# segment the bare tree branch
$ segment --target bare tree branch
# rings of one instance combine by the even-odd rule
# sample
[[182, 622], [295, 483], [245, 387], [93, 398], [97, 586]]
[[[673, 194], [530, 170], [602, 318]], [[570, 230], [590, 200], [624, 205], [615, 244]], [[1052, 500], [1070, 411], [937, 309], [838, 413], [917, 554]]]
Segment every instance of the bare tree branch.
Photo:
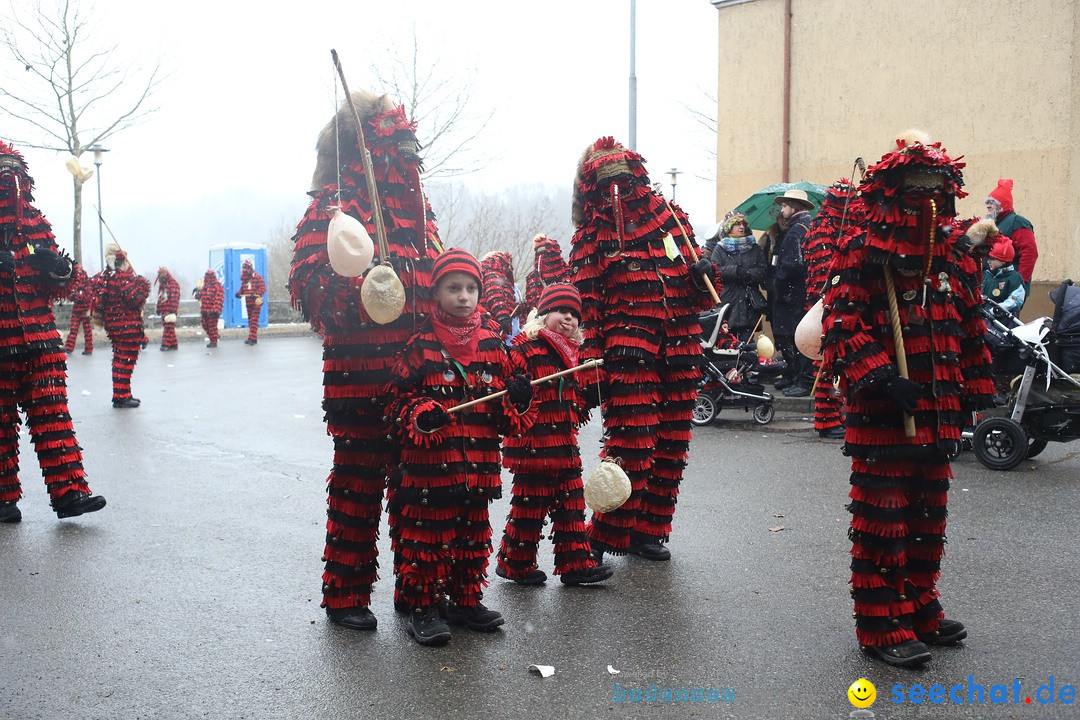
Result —
[[[0, 47], [14, 62], [10, 72], [0, 72], [0, 114], [15, 120], [17, 125], [40, 134], [19, 142], [23, 146], [71, 153], [76, 156], [138, 122], [157, 109], [147, 103], [165, 78], [160, 60], [148, 71], [138, 71], [121, 60], [118, 45], [94, 42], [93, 10], [88, 8], [84, 14], [79, 0], [10, 0], [8, 13], [0, 18]], [[74, 180], [75, 211], [73, 230], [73, 256], [82, 263], [81, 182]]]

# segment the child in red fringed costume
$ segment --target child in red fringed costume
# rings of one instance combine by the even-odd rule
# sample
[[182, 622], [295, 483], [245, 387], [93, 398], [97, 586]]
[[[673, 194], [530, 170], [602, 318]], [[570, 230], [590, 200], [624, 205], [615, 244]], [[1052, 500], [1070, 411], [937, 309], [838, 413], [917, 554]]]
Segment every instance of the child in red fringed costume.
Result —
[[588, 147], [579, 162], [572, 213], [576, 227], [570, 257], [573, 282], [581, 293], [585, 340], [580, 354], [583, 360], [602, 358], [606, 389], [602, 407], [605, 433], [604, 456], [619, 459], [631, 483], [632, 494], [624, 505], [611, 513], [595, 513], [587, 529], [595, 552], [632, 553], [650, 560], [668, 560], [671, 552], [663, 545], [669, 537], [681, 480], [687, 462], [693, 412], [701, 372], [700, 313], [713, 304], [700, 278], [714, 274], [710, 261], [684, 257], [687, 242], [693, 244], [692, 229], [685, 215], [652, 188], [642, 157], [607, 136]]
[[[571, 375], [536, 386], [533, 403], [536, 408], [536, 419], [528, 433], [505, 438], [504, 445], [504, 465], [514, 473], [511, 507], [498, 557], [496, 574], [522, 585], [539, 585], [546, 581], [546, 574], [537, 567], [537, 553], [546, 517], [551, 516], [555, 571], [564, 584], [576, 585], [600, 582], [612, 576], [611, 567], [598, 564], [591, 554], [590, 542], [585, 532], [585, 510], [578, 428], [588, 420], [588, 404], [579, 384]], [[580, 295], [572, 284], [554, 284], [543, 289], [535, 316], [529, 320], [516, 338], [511, 352], [535, 379], [578, 366], [577, 349], [583, 338], [579, 328], [581, 309]]]
[[205, 273], [200, 287], [196, 287], [195, 296], [200, 302], [201, 325], [208, 338], [207, 348], [217, 348], [219, 338], [218, 322], [224, 305], [224, 287], [219, 280], [214, 270], [208, 269]]
[[[401, 599], [412, 608], [409, 631], [418, 643], [425, 645], [445, 644], [450, 638], [448, 623], [482, 631], [493, 630], [504, 623], [501, 614], [481, 604], [491, 544], [489, 502], [501, 496], [500, 435], [524, 434], [532, 422], [532, 388], [526, 375], [513, 367], [506, 346], [497, 333], [485, 327], [476, 306], [481, 292], [481, 267], [474, 257], [462, 249], [449, 249], [436, 258], [431, 275], [437, 309], [408, 342], [394, 368], [387, 411], [399, 444], [399, 461], [391, 482], [390, 511], [391, 535]], [[452, 414], [446, 409], [503, 390], [506, 394]], [[439, 615], [443, 600], [447, 600], [446, 621]]]
[[165, 351], [178, 350], [178, 343], [176, 333], [176, 322], [180, 299], [180, 289], [178, 283], [165, 266], [160, 266], [157, 274], [158, 293], [155, 311], [162, 319], [162, 327], [163, 329], [160, 350]]
[[[895, 149], [872, 166], [858, 189], [864, 204], [863, 222], [843, 237], [830, 268], [824, 298], [824, 367], [838, 375], [848, 404], [845, 452], [852, 458], [850, 499], [851, 581], [857, 639], [867, 653], [893, 666], [916, 667], [931, 659], [927, 645], [956, 644], [968, 635], [963, 623], [944, 617], [937, 588], [944, 549], [951, 457], [960, 450], [961, 430], [969, 411], [990, 405], [993, 392], [989, 355], [983, 341], [985, 326], [978, 313], [981, 297], [977, 262], [968, 251], [995, 231], [991, 222], [957, 223], [954, 199], [963, 197], [961, 163], [950, 158], [942, 147], [920, 135], [898, 139]], [[906, 355], [909, 378], [902, 377], [897, 364], [901, 349]], [[895, 298], [896, 322], [892, 320], [890, 295]], [[893, 341], [897, 327], [902, 335], [902, 346]]]
[[76, 264], [72, 278], [67, 288], [66, 297], [72, 301], [72, 307], [70, 319], [70, 329], [64, 348], [66, 353], [70, 354], [74, 352], [80, 328], [84, 337], [84, 346], [83, 355], [90, 355], [93, 351], [92, 313], [95, 298], [92, 282], [82, 266]]
[[257, 344], [258, 338], [259, 319], [266, 292], [265, 280], [255, 271], [253, 261], [245, 260], [242, 265], [241, 272], [241, 288], [236, 292], [235, 297], [244, 298], [249, 327], [249, 334], [244, 343], [250, 345]]
[[[352, 96], [363, 125], [365, 143], [371, 155], [391, 263], [404, 288], [405, 302], [399, 317], [385, 324], [374, 322], [359, 300], [366, 276], [340, 274], [330, 265], [327, 230], [335, 208], [361, 222], [372, 239], [376, 237], [374, 214], [353, 114], [346, 102], [321, 131], [317, 145], [317, 163], [312, 182], [312, 200], [297, 228], [289, 285], [292, 301], [322, 338], [323, 404], [328, 435], [333, 438], [333, 466], [329, 476], [326, 536], [323, 554], [322, 603], [331, 622], [356, 630], [375, 630], [378, 621], [369, 608], [372, 588], [378, 577], [377, 542], [388, 469], [393, 464], [392, 445], [386, 441], [386, 392], [395, 356], [434, 309], [429, 289], [431, 266], [441, 248], [434, 216], [423, 192], [416, 124], [386, 96], [354, 89]], [[395, 593], [395, 608], [408, 612], [409, 604]]]
[[71, 517], [99, 510], [107, 504], [104, 497], [92, 495], [86, 481], [81, 452], [69, 413], [66, 383], [66, 358], [52, 310], [52, 302], [61, 296], [72, 272], [72, 262], [59, 252], [49, 223], [32, 204], [33, 181], [22, 156], [7, 144], [0, 141], [0, 523], [17, 523], [23, 518], [17, 503], [22, 494], [18, 462], [21, 409], [24, 415], [53, 508], [59, 518]]

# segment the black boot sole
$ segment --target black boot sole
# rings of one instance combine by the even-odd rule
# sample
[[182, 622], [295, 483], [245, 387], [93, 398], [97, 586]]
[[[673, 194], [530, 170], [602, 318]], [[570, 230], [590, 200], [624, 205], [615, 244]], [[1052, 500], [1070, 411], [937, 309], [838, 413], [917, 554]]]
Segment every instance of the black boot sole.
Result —
[[909, 668], [919, 667], [930, 661], [933, 658], [929, 652], [924, 652], [908, 657], [898, 657], [887, 652], [886, 648], [873, 646], [863, 646], [862, 650], [869, 655], [886, 663], [894, 667]]
[[106, 506], [106, 498], [99, 496], [90, 496], [80, 501], [72, 503], [71, 506], [63, 506], [56, 509], [58, 519], [74, 517], [89, 513], [98, 511]]

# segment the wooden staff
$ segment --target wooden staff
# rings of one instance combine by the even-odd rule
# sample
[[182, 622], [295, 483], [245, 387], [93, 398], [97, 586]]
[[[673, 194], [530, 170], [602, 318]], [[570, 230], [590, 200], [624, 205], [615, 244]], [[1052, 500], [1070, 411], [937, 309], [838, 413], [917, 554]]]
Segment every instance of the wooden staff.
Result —
[[[896, 363], [900, 376], [905, 379], [909, 379], [907, 361], [894, 283], [890, 267], [885, 265], [883, 271], [886, 287], [890, 319], [896, 355]], [[912, 438], [916, 436], [916, 428], [913, 415], [904, 411], [904, 425], [906, 437]]]
[[[685, 245], [685, 251], [692, 263], [696, 263], [699, 258], [693, 245], [690, 241], [677, 215], [664, 195], [659, 191], [657, 191], [664, 201], [665, 205], [674, 218]], [[710, 279], [707, 275], [702, 278], [715, 304], [719, 305], [721, 301]]]
[[[583, 370], [601, 366], [604, 361], [600, 359], [590, 360], [577, 366], [533, 380], [529, 383], [533, 386]], [[450, 413], [466, 409], [475, 405], [491, 400], [499, 398], [507, 394], [507, 390], [502, 390], [474, 400], [463, 403], [447, 409], [446, 412]]]
[[373, 168], [373, 163], [366, 143], [361, 120], [353, 101], [336, 50], [331, 49], [332, 58], [343, 88], [347, 102], [353, 115], [356, 128], [358, 141], [365, 172], [369, 196], [371, 202], [381, 264], [389, 265], [389, 251], [387, 239]]

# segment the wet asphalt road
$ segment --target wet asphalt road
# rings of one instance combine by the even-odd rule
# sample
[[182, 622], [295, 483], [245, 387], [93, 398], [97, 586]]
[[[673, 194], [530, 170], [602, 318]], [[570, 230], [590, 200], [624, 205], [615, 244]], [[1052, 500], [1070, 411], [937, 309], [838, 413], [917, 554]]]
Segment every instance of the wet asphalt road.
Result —
[[[302, 332], [294, 336], [264, 336], [255, 348], [226, 338], [215, 352], [187, 340], [176, 353], [144, 352], [136, 369], [133, 388], [144, 404], [136, 410], [113, 410], [109, 402], [109, 347], [70, 359], [71, 406], [92, 486], [109, 504], [98, 514], [60, 522], [53, 515], [23, 428], [23, 523], [0, 528], [0, 718], [842, 718], [853, 710], [845, 691], [860, 676], [877, 685], [876, 717], [1079, 717], [1077, 705], [1022, 703], [1041, 684], [1080, 686], [1076, 519], [1080, 514], [1080, 443], [1053, 446], [1012, 473], [991, 472], [966, 453], [955, 463], [948, 550], [941, 587], [947, 612], [968, 624], [972, 635], [963, 647], [940, 649], [921, 672], [890, 669], [863, 656], [855, 643], [847, 587], [847, 464], [838, 442], [819, 440], [800, 414], [780, 413], [770, 426], [756, 426], [739, 411], [696, 431], [667, 564], [615, 557], [616, 576], [602, 588], [519, 587], [494, 577], [484, 600], [508, 619], [501, 631], [487, 635], [457, 629], [449, 646], [434, 649], [415, 646], [391, 608], [392, 580], [387, 562], [373, 600], [379, 631], [363, 634], [328, 625], [318, 602], [330, 448], [321, 417], [320, 343]], [[1022, 683], [1021, 704], [893, 704], [893, 685], [967, 683], [969, 674], [981, 685]], [[731, 701], [678, 702], [618, 700], [653, 687], [733, 691]], [[583, 432], [583, 455], [594, 457], [600, 431], [595, 421]], [[491, 510], [498, 537], [509, 503], [505, 498]], [[528, 671], [533, 663], [555, 666], [549, 679]], [[541, 568], [551, 571], [550, 543], [541, 555]]]

